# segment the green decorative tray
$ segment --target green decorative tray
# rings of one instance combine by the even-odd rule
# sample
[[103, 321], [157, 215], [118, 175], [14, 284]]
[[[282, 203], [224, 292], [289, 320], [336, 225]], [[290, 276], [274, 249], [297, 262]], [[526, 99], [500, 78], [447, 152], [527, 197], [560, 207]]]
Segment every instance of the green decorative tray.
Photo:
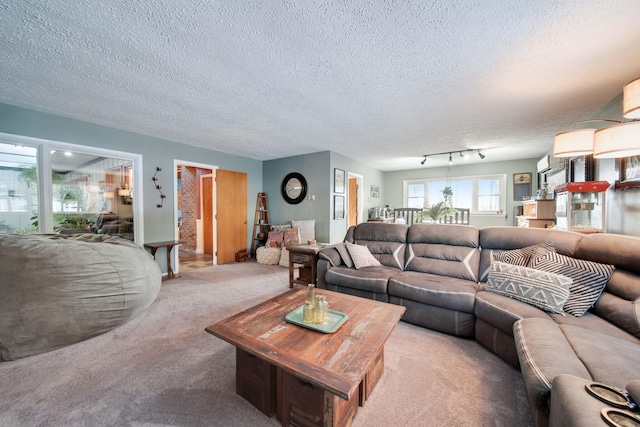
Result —
[[299, 307], [285, 316], [285, 320], [290, 323], [327, 334], [333, 333], [338, 330], [341, 325], [348, 319], [348, 315], [337, 311], [329, 310], [329, 321], [325, 324], [312, 324], [303, 322], [303, 311], [304, 305]]

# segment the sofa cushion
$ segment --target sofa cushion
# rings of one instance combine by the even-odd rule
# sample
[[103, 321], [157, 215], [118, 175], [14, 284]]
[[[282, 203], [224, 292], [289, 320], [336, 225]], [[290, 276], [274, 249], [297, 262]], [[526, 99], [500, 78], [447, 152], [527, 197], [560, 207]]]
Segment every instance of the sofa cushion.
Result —
[[357, 269], [343, 267], [333, 267], [328, 270], [325, 275], [325, 279], [328, 283], [342, 287], [362, 290], [377, 293], [387, 293], [387, 287], [389, 278], [399, 273], [399, 270], [391, 267], [381, 266], [374, 266]]
[[[357, 269], [373, 266], [379, 266], [382, 264], [372, 255], [367, 246], [361, 245], [357, 245], [349, 243], [345, 243], [348, 252], [350, 257], [353, 262], [353, 266]], [[340, 249], [337, 250], [340, 252]], [[344, 256], [343, 259], [344, 262]]]
[[555, 315], [557, 314], [551, 314], [551, 318], [557, 323], [561, 325], [573, 325], [601, 333], [640, 345], [640, 339], [637, 338], [609, 321], [599, 316], [592, 312], [588, 311], [582, 317]]
[[425, 304], [468, 313], [473, 313], [477, 284], [471, 281], [459, 279], [451, 277], [432, 274], [408, 271], [406, 271], [390, 277], [388, 288], [389, 295]]
[[491, 266], [487, 282], [486, 289], [524, 302], [549, 312], [558, 313], [563, 313], [562, 309], [569, 295], [569, 289], [574, 280], [562, 275], [529, 268], [519, 265], [514, 265], [496, 261]]
[[574, 351], [589, 372], [593, 380], [623, 389], [630, 379], [640, 378], [640, 344], [620, 339], [609, 334], [595, 331], [575, 325], [559, 325], [561, 330]]
[[383, 265], [396, 268], [402, 270], [404, 266], [405, 249], [408, 226], [400, 224], [366, 223], [362, 223], [357, 226], [350, 228], [345, 239], [345, 242], [367, 246], [376, 259]]
[[478, 248], [478, 229], [470, 226], [435, 224], [415, 224], [410, 228], [407, 240], [408, 244], [405, 270], [442, 275], [477, 282], [479, 260], [480, 254]]
[[640, 276], [623, 270], [616, 269], [607, 283], [604, 291], [600, 297], [594, 305], [593, 312], [606, 319], [610, 322], [639, 338], [640, 338], [640, 285]]
[[534, 256], [531, 260], [530, 267], [540, 270], [564, 275], [573, 278], [573, 283], [570, 289], [570, 295], [564, 306], [564, 311], [578, 317], [584, 314], [589, 308], [593, 306], [601, 294], [614, 269], [612, 265], [603, 264], [574, 258], [551, 252], [547, 252], [539, 256]]
[[549, 314], [541, 309], [520, 301], [493, 292], [487, 291], [485, 286], [481, 285], [479, 290], [476, 295], [474, 310], [476, 317], [497, 328], [509, 336], [513, 336], [513, 324], [518, 320], [524, 318], [542, 318], [549, 319]]

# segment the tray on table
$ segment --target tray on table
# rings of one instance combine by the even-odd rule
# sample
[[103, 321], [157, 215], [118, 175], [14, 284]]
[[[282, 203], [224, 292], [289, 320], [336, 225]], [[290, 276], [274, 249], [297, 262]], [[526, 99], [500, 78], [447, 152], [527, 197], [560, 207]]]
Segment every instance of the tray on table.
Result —
[[347, 314], [329, 309], [329, 319], [327, 323], [321, 324], [312, 324], [303, 322], [303, 310], [304, 306], [300, 306], [300, 307], [289, 313], [285, 316], [285, 320], [290, 323], [327, 334], [333, 333], [339, 329], [341, 325], [345, 323], [348, 318]]

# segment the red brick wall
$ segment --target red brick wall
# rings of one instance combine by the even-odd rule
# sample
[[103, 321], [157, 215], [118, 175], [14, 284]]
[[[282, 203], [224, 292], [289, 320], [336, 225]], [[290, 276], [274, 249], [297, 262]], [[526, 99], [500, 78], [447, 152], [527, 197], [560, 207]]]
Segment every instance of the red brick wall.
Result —
[[197, 227], [196, 222], [199, 204], [199, 190], [198, 186], [196, 168], [192, 167], [182, 166], [181, 175], [181, 201], [182, 217], [181, 238], [185, 243], [181, 246], [185, 249], [196, 251], [197, 247]]

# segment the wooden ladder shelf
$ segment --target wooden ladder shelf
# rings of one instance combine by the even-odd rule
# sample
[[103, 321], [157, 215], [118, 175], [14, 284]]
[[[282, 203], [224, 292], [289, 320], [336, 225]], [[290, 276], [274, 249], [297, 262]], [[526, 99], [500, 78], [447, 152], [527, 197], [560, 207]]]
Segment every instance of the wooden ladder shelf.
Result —
[[252, 237], [251, 252], [251, 256], [255, 256], [255, 252], [258, 247], [264, 245], [267, 239], [270, 226], [269, 214], [268, 210], [266, 193], [260, 191], [257, 196], [255, 215]]

